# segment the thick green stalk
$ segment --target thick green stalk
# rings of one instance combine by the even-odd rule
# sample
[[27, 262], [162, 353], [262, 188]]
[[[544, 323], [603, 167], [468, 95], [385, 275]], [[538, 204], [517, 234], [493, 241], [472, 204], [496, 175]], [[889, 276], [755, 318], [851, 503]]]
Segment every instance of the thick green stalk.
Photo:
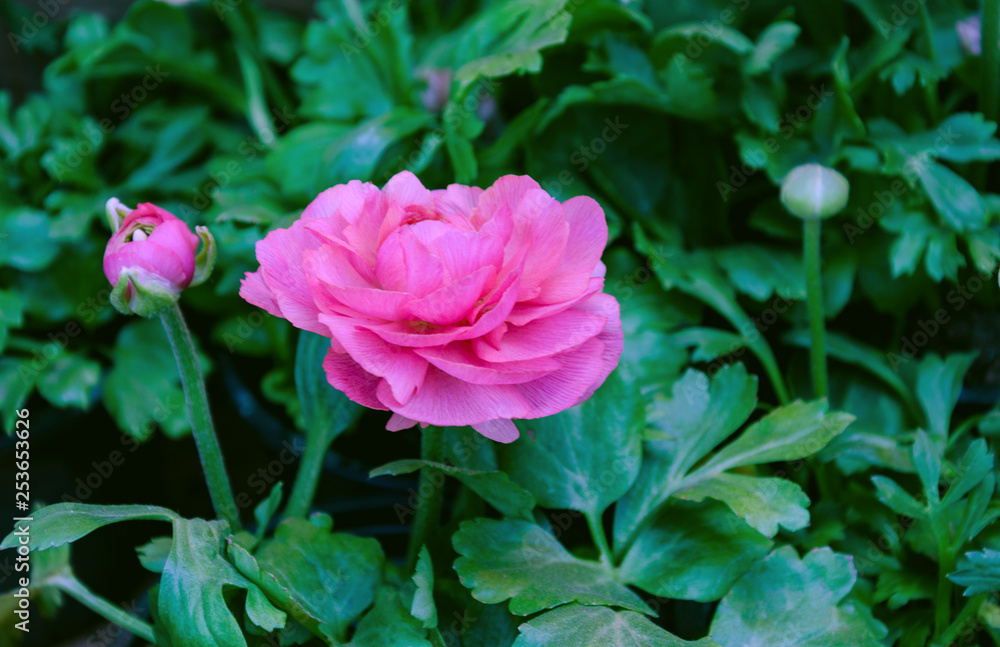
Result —
[[820, 245], [821, 241], [821, 221], [816, 219], [804, 220], [803, 254], [806, 274], [807, 299], [811, 336], [811, 344], [810, 355], [814, 396], [818, 398], [828, 397], [825, 320], [822, 285]]
[[[238, 513], [209, 408], [203, 374], [189, 331], [179, 307], [175, 305], [161, 314], [161, 320], [167, 333], [178, 367], [193, 435], [205, 475], [213, 505], [217, 515], [228, 522], [234, 532], [241, 529]], [[142, 379], [142, 375], [135, 378]]]
[[[439, 523], [443, 499], [443, 489], [444, 475], [437, 469], [425, 468], [420, 471], [419, 486], [417, 491], [418, 501], [408, 546], [407, 557], [408, 570], [413, 570], [416, 565], [420, 549], [428, 540]], [[438, 462], [442, 459], [441, 430], [433, 425], [422, 430], [421, 447], [421, 456], [424, 460]]]
[[941, 636], [947, 629], [951, 623], [951, 609], [952, 583], [946, 576], [955, 569], [955, 557], [948, 545], [948, 540], [939, 538], [939, 573], [937, 589], [935, 597], [935, 636]]
[[306, 444], [301, 459], [299, 470], [284, 514], [285, 518], [296, 517], [306, 517], [312, 505], [323, 465], [324, 460], [330, 441], [326, 433], [306, 433]]
[[981, 109], [987, 120], [996, 122], [1000, 116], [1000, 48], [998, 44], [1000, 40], [1000, 0], [984, 0], [981, 22], [981, 47], [982, 55], [981, 80], [982, 84]]
[[102, 617], [126, 630], [150, 644], [157, 644], [152, 626], [92, 592], [81, 582], [71, 575], [61, 575], [48, 580], [48, 584], [64, 592]]

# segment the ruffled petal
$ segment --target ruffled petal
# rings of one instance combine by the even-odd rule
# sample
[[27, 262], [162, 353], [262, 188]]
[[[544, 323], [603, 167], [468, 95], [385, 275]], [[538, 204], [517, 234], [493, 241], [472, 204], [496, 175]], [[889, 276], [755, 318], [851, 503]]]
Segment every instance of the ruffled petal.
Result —
[[539, 295], [534, 299], [533, 303], [550, 304], [563, 302], [579, 295], [587, 289], [592, 272], [600, 262], [600, 258], [607, 243], [608, 229], [604, 213], [596, 201], [586, 196], [578, 196], [567, 201], [562, 205], [565, 216], [569, 224], [569, 236], [560, 262], [542, 283]]
[[519, 436], [519, 431], [513, 422], [508, 419], [497, 419], [471, 425], [477, 432], [490, 439], [499, 442], [507, 444], [515, 441]]
[[577, 309], [571, 309], [552, 316], [535, 320], [525, 326], [511, 326], [499, 342], [498, 348], [479, 339], [473, 340], [473, 347], [477, 355], [486, 361], [499, 362], [525, 360], [549, 356], [579, 345], [599, 334], [605, 326], [605, 317]]
[[303, 252], [307, 249], [313, 249], [319, 246], [318, 241], [306, 228], [303, 220], [297, 220], [289, 229], [279, 229], [272, 231], [256, 245], [257, 258], [261, 265], [261, 273], [283, 316], [296, 327], [329, 337], [329, 331], [317, 319], [319, 311], [314, 302], [303, 272]]

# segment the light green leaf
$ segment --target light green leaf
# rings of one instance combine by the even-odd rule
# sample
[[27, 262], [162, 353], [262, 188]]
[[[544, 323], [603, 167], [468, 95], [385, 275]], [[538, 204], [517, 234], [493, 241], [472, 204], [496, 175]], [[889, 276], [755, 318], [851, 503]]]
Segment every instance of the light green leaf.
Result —
[[792, 547], [786, 546], [777, 550], [756, 565], [736, 583], [732, 590], [720, 603], [710, 629], [710, 634], [723, 645], [739, 645], [743, 647], [882, 647], [887, 628], [871, 616], [870, 610], [852, 599], [845, 599], [858, 577], [850, 557], [834, 553], [828, 548], [811, 551], [801, 560]]
[[426, 637], [427, 633], [419, 621], [409, 613], [409, 604], [402, 592], [384, 586], [378, 591], [373, 609], [361, 619], [349, 647], [433, 647]]
[[98, 362], [88, 359], [83, 354], [72, 354], [56, 358], [37, 382], [38, 391], [53, 405], [60, 408], [70, 406], [86, 409], [92, 404], [101, 374], [101, 367]]
[[800, 255], [785, 250], [754, 245], [740, 245], [721, 249], [716, 252], [716, 258], [719, 264], [727, 273], [735, 288], [759, 301], [764, 301], [772, 297], [775, 293], [785, 299], [796, 300], [804, 299], [806, 294], [805, 278]]
[[709, 452], [737, 429], [748, 417], [756, 405], [757, 380], [748, 374], [741, 363], [721, 368], [711, 381], [702, 373], [690, 369], [672, 386], [671, 398], [656, 398], [648, 405], [647, 420], [649, 426], [646, 456], [635, 484], [615, 508], [614, 543], [623, 544], [645, 518], [679, 488], [686, 474]]
[[427, 547], [423, 546], [420, 550], [413, 579], [416, 589], [410, 611], [412, 616], [422, 622], [425, 628], [430, 629], [437, 626], [438, 615], [434, 600], [434, 574], [432, 561]]
[[223, 555], [229, 528], [227, 522], [215, 521], [176, 519], [174, 525], [173, 545], [164, 567], [157, 598], [158, 616], [172, 643], [189, 647], [243, 647], [247, 644], [239, 624], [228, 606], [223, 592], [231, 587], [247, 590], [246, 609], [248, 619], [261, 629], [270, 632], [285, 625], [286, 615], [271, 605], [258, 587], [239, 573]]
[[916, 519], [926, 517], [927, 509], [894, 481], [888, 477], [877, 475], [872, 477], [872, 481], [876, 488], [876, 495], [879, 500], [888, 507], [899, 514]]
[[0, 544], [0, 550], [16, 547], [19, 543], [16, 533], [19, 526], [30, 525], [30, 550], [44, 550], [75, 541], [104, 526], [125, 521], [152, 520], [171, 522], [181, 518], [171, 510], [157, 506], [137, 505], [97, 505], [77, 503], [57, 503], [33, 512], [31, 522], [15, 523], [14, 530]]
[[563, 10], [567, 0], [513, 0], [500, 5], [492, 5], [479, 13], [471, 23], [463, 28], [460, 39], [455, 49], [456, 66], [455, 79], [463, 85], [471, 83], [478, 77], [500, 77], [515, 73], [534, 73], [540, 71], [542, 62], [541, 49], [565, 42], [572, 17], [570, 12]]
[[977, 552], [968, 552], [960, 562], [956, 571], [948, 575], [948, 578], [960, 586], [966, 587], [963, 595], [967, 597], [1000, 590], [1000, 551], [987, 548]]
[[658, 627], [640, 614], [629, 611], [616, 611], [603, 607], [589, 607], [570, 604], [540, 615], [519, 627], [520, 635], [512, 647], [718, 647], [717, 643], [708, 638], [693, 642], [683, 640]]
[[140, 562], [146, 569], [154, 573], [162, 573], [172, 548], [172, 537], [166, 536], [154, 538], [148, 543], [136, 548], [137, 555]]
[[757, 43], [745, 64], [745, 71], [751, 75], [763, 73], [771, 69], [776, 60], [793, 46], [801, 30], [799, 26], [790, 22], [777, 22], [768, 26], [760, 35]]
[[676, 496], [684, 500], [701, 501], [707, 497], [722, 501], [738, 516], [763, 535], [774, 538], [780, 525], [791, 531], [799, 530], [809, 525], [809, 498], [797, 483], [784, 478], [772, 477], [755, 477], [725, 472], [699, 482], [692, 488], [679, 492]]
[[572, 602], [588, 605], [610, 605], [649, 613], [642, 600], [614, 578], [612, 572], [603, 565], [574, 557], [552, 535], [531, 522], [516, 520], [494, 520], [481, 518], [464, 522], [451, 541], [460, 557], [455, 561], [455, 569], [463, 585], [470, 589], [474, 598], [488, 604], [497, 604], [510, 599], [510, 612], [516, 615], [526, 615]]
[[986, 220], [986, 204], [976, 189], [963, 178], [945, 166], [932, 161], [914, 165], [916, 173], [924, 190], [940, 216], [956, 231], [982, 228]]
[[582, 404], [547, 418], [517, 422], [521, 436], [513, 443], [499, 449], [500, 465], [513, 481], [525, 487], [543, 508], [579, 510], [597, 518], [612, 503], [621, 497], [634, 482], [641, 462], [642, 408], [634, 386], [627, 384], [615, 371], [591, 398]]
[[667, 506], [638, 535], [618, 570], [625, 581], [661, 597], [705, 602], [719, 599], [729, 591], [735, 581], [770, 550], [772, 543], [718, 502], [710, 502], [700, 505], [677, 501]]
[[737, 467], [769, 462], [797, 460], [818, 452], [833, 438], [843, 431], [854, 418], [849, 414], [838, 412], [828, 413], [825, 399], [811, 402], [797, 401], [773, 411], [752, 425], [733, 442], [714, 455], [706, 464], [696, 470], [695, 474], [713, 473]]
[[531, 493], [516, 483], [512, 482], [506, 473], [501, 471], [478, 471], [434, 462], [415, 459], [404, 459], [375, 468], [370, 472], [369, 478], [388, 474], [394, 475], [412, 473], [426, 467], [434, 468], [460, 481], [506, 516], [531, 519], [531, 512], [535, 505], [535, 500]]
[[[315, 618], [321, 624], [320, 633], [329, 633], [339, 640], [343, 639], [347, 628], [372, 602], [380, 582], [384, 556], [377, 540], [330, 532], [332, 522], [327, 515], [314, 515], [310, 521], [294, 518], [287, 519], [278, 526], [274, 538], [263, 543], [253, 555], [262, 574], [256, 579], [273, 601], [313, 630], [317, 626], [308, 619]], [[284, 603], [290, 597], [309, 615], [299, 619], [294, 606], [286, 608]]]
[[268, 496], [255, 507], [254, 511], [254, 515], [257, 525], [255, 536], [255, 540], [259, 542], [267, 530], [271, 520], [281, 505], [283, 493], [283, 483], [279, 480], [272, 488]]
[[916, 390], [920, 404], [927, 417], [928, 431], [936, 443], [943, 444], [948, 435], [951, 422], [951, 416], [960, 394], [964, 377], [978, 353], [958, 353], [947, 356], [944, 360], [936, 353], [929, 353], [921, 362], [918, 374]]

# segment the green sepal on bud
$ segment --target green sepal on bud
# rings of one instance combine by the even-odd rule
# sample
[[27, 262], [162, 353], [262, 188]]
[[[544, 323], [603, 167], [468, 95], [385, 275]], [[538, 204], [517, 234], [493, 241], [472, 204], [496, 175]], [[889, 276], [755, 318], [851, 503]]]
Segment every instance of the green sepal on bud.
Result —
[[179, 299], [181, 290], [169, 282], [140, 268], [126, 268], [121, 271], [118, 281], [110, 295], [110, 302], [122, 314], [133, 314], [148, 318], [156, 316], [173, 307]]
[[196, 286], [205, 282], [211, 274], [215, 266], [217, 254], [217, 246], [214, 238], [206, 226], [196, 226], [195, 231], [202, 243], [201, 249], [195, 259], [195, 273], [189, 286]]
[[799, 166], [791, 170], [784, 179], [781, 186], [781, 202], [789, 213], [803, 220], [820, 220], [828, 218], [842, 211], [848, 202], [850, 185], [847, 179], [835, 169], [812, 163]]

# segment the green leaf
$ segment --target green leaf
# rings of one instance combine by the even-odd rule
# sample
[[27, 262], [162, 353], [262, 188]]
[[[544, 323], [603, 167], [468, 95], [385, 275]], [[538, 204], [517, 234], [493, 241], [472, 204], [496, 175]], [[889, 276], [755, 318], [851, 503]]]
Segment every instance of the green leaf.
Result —
[[98, 362], [88, 359], [81, 354], [72, 354], [56, 358], [37, 382], [38, 391], [53, 405], [60, 408], [70, 406], [86, 409], [92, 404], [101, 373], [101, 367]]
[[833, 438], [842, 432], [854, 418], [848, 414], [839, 412], [827, 413], [826, 399], [809, 402], [797, 401], [773, 411], [752, 425], [733, 442], [714, 455], [707, 463], [698, 469], [696, 473], [713, 473], [737, 467], [769, 462], [797, 460], [818, 452]]
[[761, 34], [749, 57], [744, 66], [746, 72], [751, 75], [763, 73], [771, 69], [778, 58], [793, 46], [801, 30], [799, 26], [790, 22], [777, 22], [768, 26]]
[[22, 207], [0, 213], [0, 267], [8, 266], [24, 272], [37, 272], [49, 266], [59, 252], [60, 246], [57, 240], [53, 239], [50, 232], [50, 220], [44, 211], [39, 211], [26, 207]]
[[488, 604], [497, 604], [510, 599], [510, 612], [516, 615], [526, 615], [572, 602], [588, 605], [611, 605], [644, 612], [650, 612], [640, 598], [614, 579], [613, 574], [603, 565], [574, 557], [552, 535], [531, 522], [516, 520], [494, 520], [481, 518], [463, 523], [452, 539], [455, 550], [460, 556], [455, 563], [455, 569], [463, 585], [470, 589], [474, 598]]
[[976, 357], [977, 352], [952, 354], [943, 359], [935, 353], [929, 353], [921, 362], [917, 378], [916, 390], [920, 404], [926, 415], [928, 427], [928, 431], [936, 442], [942, 444], [947, 437], [950, 428], [952, 412], [958, 400], [964, 378]]
[[223, 555], [229, 528], [225, 521], [175, 519], [173, 544], [160, 581], [157, 603], [158, 615], [172, 643], [192, 647], [246, 647], [247, 643], [238, 622], [229, 608], [224, 593], [227, 588], [244, 589], [247, 594], [245, 609], [250, 621], [265, 632], [270, 632], [285, 625], [286, 615], [271, 604], [259, 587], [239, 573]]
[[618, 569], [623, 580], [661, 597], [707, 602], [720, 599], [747, 570], [770, 550], [772, 543], [721, 504], [714, 502], [699, 505], [678, 501], [667, 506], [638, 535]]
[[748, 417], [756, 405], [757, 378], [748, 375], [742, 363], [721, 368], [711, 381], [702, 373], [690, 369], [673, 385], [671, 398], [658, 397], [649, 404], [647, 414], [650, 440], [646, 447], [646, 455], [636, 482], [615, 508], [614, 536], [616, 545], [623, 545], [643, 520], [679, 488], [686, 474], [710, 451], [736, 430]]
[[[120, 429], [140, 441], [144, 441], [151, 437], [155, 426], [159, 426], [168, 436], [176, 438], [189, 431], [190, 427], [176, 362], [160, 320], [134, 320], [125, 325], [119, 334], [111, 354], [112, 366], [104, 381], [102, 396], [105, 406], [118, 423]], [[207, 360], [202, 356], [202, 369], [206, 373]]]
[[0, 357], [0, 407], [0, 417], [3, 421], [4, 432], [9, 436], [15, 431], [16, 421], [20, 419], [16, 412], [22, 409], [34, 388], [38, 373], [29, 360], [18, 360], [7, 357]]
[[809, 524], [809, 498], [797, 483], [784, 478], [772, 477], [755, 477], [725, 472], [699, 482], [692, 488], [679, 492], [676, 496], [684, 500], [701, 501], [707, 497], [722, 501], [738, 516], [763, 535], [774, 538], [780, 525], [790, 531], [800, 530]]
[[258, 543], [265, 534], [272, 519], [281, 505], [283, 493], [283, 483], [279, 480], [272, 488], [268, 496], [255, 507], [254, 512], [254, 516], [257, 523], [257, 527], [255, 533], [255, 539]]
[[426, 631], [418, 620], [409, 613], [409, 605], [402, 592], [384, 586], [378, 591], [373, 609], [361, 619], [349, 647], [432, 647], [432, 643], [426, 639]]
[[146, 544], [136, 548], [138, 558], [143, 567], [154, 573], [162, 573], [164, 569], [171, 550], [173, 541], [171, 537], [166, 536], [162, 537], [156, 537]]
[[925, 518], [928, 510], [894, 481], [884, 476], [878, 475], [872, 477], [872, 481], [876, 488], [876, 497], [884, 504], [898, 514], [913, 518]]
[[994, 463], [994, 456], [989, 453], [985, 439], [979, 438], [971, 443], [962, 458], [957, 465], [946, 464], [949, 473], [945, 474], [945, 479], [949, 484], [948, 489], [942, 500], [942, 506], [946, 508], [957, 503], [963, 497], [971, 491], [991, 473]]
[[413, 579], [416, 589], [410, 611], [412, 616], [423, 623], [424, 628], [430, 629], [437, 626], [438, 616], [434, 600], [434, 572], [431, 558], [426, 546], [422, 546], [420, 550]]
[[933, 162], [916, 165], [916, 172], [920, 182], [939, 215], [953, 228], [957, 231], [982, 228], [986, 221], [986, 204], [976, 189], [963, 178], [943, 165]]
[[255, 558], [262, 574], [261, 585], [275, 603], [281, 606], [285, 597], [291, 597], [313, 618], [317, 619], [337, 640], [342, 640], [347, 628], [373, 601], [380, 581], [384, 557], [377, 540], [330, 532], [332, 522], [327, 515], [314, 515], [310, 521], [294, 518], [287, 519], [279, 525], [273, 539], [265, 542], [256, 551]]
[[502, 5], [490, 5], [483, 11], [479, 12], [473, 21], [462, 29], [461, 36], [455, 48], [456, 67], [455, 80], [466, 86], [480, 76], [494, 78], [516, 73], [535, 73], [541, 69], [542, 58], [539, 50], [565, 42], [572, 13], [563, 10], [567, 0], [513, 0]]
[[325, 447], [356, 422], [365, 409], [352, 401], [340, 391], [330, 385], [323, 367], [323, 362], [329, 350], [331, 339], [306, 331], [300, 331], [296, 354], [295, 369], [295, 383], [301, 406], [302, 418], [302, 427], [307, 434], [325, 434]]
[[499, 449], [501, 467], [511, 478], [531, 492], [541, 507], [578, 510], [598, 518], [608, 506], [622, 496], [634, 482], [640, 468], [642, 420], [641, 403], [633, 386], [628, 385], [615, 371], [591, 398], [582, 404], [547, 418], [517, 422], [521, 435], [517, 441]]
[[948, 575], [948, 578], [960, 586], [966, 587], [963, 595], [967, 597], [1000, 590], [1000, 551], [987, 548], [977, 552], [968, 552], [960, 562], [956, 571]]
[[629, 611], [616, 611], [603, 607], [589, 607], [570, 604], [542, 614], [519, 627], [520, 635], [512, 647], [718, 647], [717, 643], [708, 638], [693, 642], [683, 640], [656, 626], [642, 615]]
[[723, 645], [736, 644], [748, 647], [880, 647], [887, 632], [886, 627], [872, 617], [870, 610], [847, 596], [857, 579], [857, 574], [848, 556], [837, 554], [827, 548], [811, 551], [801, 560], [792, 547], [786, 546], [777, 550], [756, 565], [736, 583], [732, 590], [720, 603], [709, 633]]
[[440, 463], [415, 459], [404, 459], [373, 469], [368, 476], [373, 477], [389, 474], [394, 475], [412, 473], [426, 467], [434, 468], [460, 481], [506, 516], [531, 520], [531, 513], [535, 505], [535, 500], [531, 493], [516, 483], [512, 482], [506, 473], [501, 471], [481, 471], [452, 466]]
[[756, 245], [740, 245], [722, 249], [716, 252], [716, 258], [719, 264], [727, 273], [735, 288], [759, 301], [765, 301], [776, 293], [784, 299], [803, 300], [806, 294], [805, 278], [800, 255], [784, 250]]
[[33, 513], [31, 522], [15, 523], [15, 531], [8, 535], [0, 545], [0, 550], [19, 546], [16, 532], [19, 526], [26, 524], [30, 525], [31, 550], [44, 550], [58, 547], [77, 540], [104, 526], [125, 521], [152, 520], [171, 522], [181, 518], [171, 510], [157, 506], [135, 505], [97, 505], [77, 503], [59, 503], [47, 506]]
[[941, 478], [941, 458], [929, 435], [922, 430], [918, 429], [912, 449], [915, 469], [923, 486], [925, 499], [932, 508], [937, 507], [940, 502], [939, 485]]

